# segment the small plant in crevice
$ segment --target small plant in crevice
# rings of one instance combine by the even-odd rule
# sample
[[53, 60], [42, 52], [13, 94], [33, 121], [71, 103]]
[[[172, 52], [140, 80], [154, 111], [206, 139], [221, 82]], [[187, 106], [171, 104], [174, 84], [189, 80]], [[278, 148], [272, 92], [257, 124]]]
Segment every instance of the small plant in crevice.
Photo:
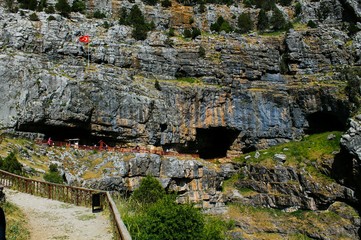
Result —
[[206, 56], [206, 52], [204, 48], [205, 47], [200, 46], [199, 48], [199, 52], [198, 53], [200, 58], [204, 58]]
[[29, 15], [29, 19], [32, 21], [39, 21], [39, 18], [36, 13], [31, 13], [33, 14]]
[[317, 28], [317, 25], [314, 21], [310, 20], [307, 22], [307, 26], [311, 28]]
[[157, 90], [159, 91], [163, 90], [162, 89], [158, 80], [156, 78], [155, 83], [155, 85], [154, 85]]

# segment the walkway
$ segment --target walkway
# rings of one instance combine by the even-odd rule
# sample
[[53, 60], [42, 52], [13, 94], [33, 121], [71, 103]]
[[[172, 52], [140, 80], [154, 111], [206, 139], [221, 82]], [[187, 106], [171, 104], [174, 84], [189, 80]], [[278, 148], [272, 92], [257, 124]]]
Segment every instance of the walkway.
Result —
[[31, 235], [30, 240], [48, 240], [52, 239], [63, 240], [112, 240], [112, 235], [110, 231], [110, 223], [105, 215], [100, 212], [98, 213], [92, 213], [90, 208], [81, 207], [73, 205], [26, 194], [6, 189], [6, 200], [15, 204], [21, 208], [28, 218]]

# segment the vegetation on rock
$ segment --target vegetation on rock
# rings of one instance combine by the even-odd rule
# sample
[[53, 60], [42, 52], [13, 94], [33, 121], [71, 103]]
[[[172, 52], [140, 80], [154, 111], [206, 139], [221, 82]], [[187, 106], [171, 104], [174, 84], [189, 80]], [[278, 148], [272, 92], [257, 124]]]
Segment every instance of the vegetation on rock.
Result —
[[23, 171], [21, 163], [17, 160], [15, 153], [16, 152], [11, 152], [8, 156], [2, 159], [1, 157], [0, 160], [0, 169], [16, 174], [21, 175], [23, 175]]
[[63, 179], [58, 169], [56, 164], [50, 164], [49, 168], [49, 172], [43, 175], [44, 180], [49, 182], [56, 183], [60, 184], [63, 183]]
[[159, 181], [153, 177], [147, 176], [141, 180], [139, 188], [136, 189], [129, 200], [123, 202], [119, 205], [119, 209], [122, 215], [124, 221], [133, 238], [139, 240], [144, 239], [178, 239], [182, 240], [193, 239], [224, 239], [224, 232], [227, 226], [221, 220], [217, 221], [210, 219], [206, 220], [199, 210], [195, 208], [190, 204], [177, 204], [175, 196], [166, 194]]
[[4, 202], [6, 203], [1, 204], [1, 206], [5, 212], [7, 228], [6, 229], [6, 239], [11, 240], [26, 240], [30, 239], [30, 233], [28, 229], [28, 225], [26, 216], [22, 212], [17, 206], [9, 202]]

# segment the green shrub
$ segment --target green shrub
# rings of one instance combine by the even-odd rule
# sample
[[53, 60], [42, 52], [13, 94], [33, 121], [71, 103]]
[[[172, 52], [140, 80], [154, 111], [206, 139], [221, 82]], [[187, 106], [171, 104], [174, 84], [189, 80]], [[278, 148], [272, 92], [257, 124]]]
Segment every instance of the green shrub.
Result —
[[68, 17], [71, 11], [71, 7], [68, 3], [67, 0], [58, 0], [56, 4], [55, 5], [55, 9], [60, 12], [61, 15], [65, 17]]
[[57, 19], [53, 16], [51, 14], [47, 19], [48, 21], [52, 21]]
[[73, 12], [77, 12], [84, 13], [86, 9], [86, 7], [85, 2], [81, 0], [74, 0], [73, 4], [72, 5], [71, 9]]
[[12, 12], [13, 11], [14, 1], [15, 0], [6, 0], [5, 2], [5, 6], [8, 11]]
[[106, 18], [106, 14], [100, 11], [101, 10], [97, 10], [93, 13], [93, 17], [97, 19], [101, 19]]
[[23, 175], [23, 172], [21, 163], [18, 161], [14, 152], [11, 152], [8, 156], [3, 159], [0, 159], [0, 169], [16, 174], [21, 175]]
[[43, 11], [47, 6], [47, 0], [40, 0], [40, 2], [39, 2], [37, 7], [37, 11]]
[[204, 58], [206, 56], [206, 52], [204, 48], [201, 46], [199, 48], [199, 52], [198, 53], [200, 58]]
[[270, 20], [270, 22], [272, 26], [273, 30], [277, 31], [280, 30], [287, 30], [288, 24], [288, 22], [284, 17], [281, 11], [277, 8], [275, 8], [273, 12], [273, 14]]
[[216, 217], [210, 216], [205, 217], [205, 222], [202, 237], [203, 240], [222, 240], [226, 239], [224, 232], [226, 232], [229, 228], [233, 228], [232, 223], [228, 224], [225, 222], [221, 220]]
[[175, 33], [174, 28], [170, 28], [168, 32], [168, 36], [171, 37], [175, 36]]
[[174, 197], [167, 196], [158, 201], [146, 209], [146, 214], [141, 220], [139, 232], [135, 238], [138, 239], [144, 239], [161, 240], [165, 239], [170, 240], [187, 240], [191, 239], [193, 240], [202, 239], [204, 224], [203, 216], [199, 210], [188, 204], [182, 205], [178, 205], [175, 201]]
[[210, 30], [218, 32], [225, 31], [227, 33], [228, 33], [233, 30], [229, 23], [221, 16], [220, 16], [215, 23], [211, 24], [210, 29]]
[[237, 23], [238, 23], [238, 27], [240, 32], [242, 33], [246, 33], [252, 30], [253, 28], [253, 23], [251, 17], [249, 13], [241, 13], [243, 14], [239, 15]]
[[39, 21], [39, 18], [36, 13], [31, 13], [33, 14], [29, 15], [29, 19], [32, 21]]
[[110, 28], [111, 25], [110, 25], [108, 21], [104, 21], [103, 26], [103, 27], [107, 29]]
[[133, 6], [130, 12], [125, 21], [127, 23], [132, 25], [133, 26], [132, 37], [136, 39], [137, 40], [144, 40], [147, 38], [147, 34], [149, 30], [151, 30], [155, 28], [155, 26], [154, 22], [148, 23], [146, 22], [142, 12], [137, 5], [133, 5]]
[[298, 1], [295, 5], [295, 15], [298, 16], [302, 13], [302, 6]]
[[55, 10], [53, 6], [52, 5], [48, 6], [45, 10], [45, 13], [50, 14], [54, 14], [55, 12]]
[[48, 172], [43, 176], [44, 180], [49, 182], [61, 184], [63, 183], [63, 179], [58, 170], [56, 164], [50, 164], [49, 168], [49, 172]]
[[265, 10], [261, 9], [258, 16], [258, 21], [257, 26], [258, 30], [262, 32], [263, 31], [267, 29], [269, 25], [269, 22], [268, 17]]
[[120, 11], [119, 22], [120, 25], [129, 25], [128, 20], [128, 13], [126, 8], [124, 7], [122, 7]]
[[146, 25], [136, 24], [138, 25], [133, 25], [132, 37], [137, 40], [145, 40], [147, 37], [148, 29]]
[[317, 25], [314, 21], [310, 20], [309, 20], [307, 24], [308, 27], [313, 28], [317, 28]]
[[133, 7], [132, 7], [128, 17], [128, 21], [126, 21], [130, 23], [134, 26], [135, 25], [145, 25], [146, 22], [144, 16], [142, 12], [139, 8], [138, 5], [133, 5]]
[[184, 29], [183, 36], [186, 38], [191, 38], [192, 36], [191, 30], [189, 29]]
[[158, 180], [155, 178], [151, 176], [147, 176], [141, 180], [139, 188], [138, 188], [134, 191], [132, 195], [132, 199], [138, 202], [146, 204], [153, 203], [154, 203], [165, 196], [165, 191]]
[[18, 1], [20, 8], [25, 9], [27, 9], [35, 11], [37, 8], [38, 3], [37, 0], [18, 0]]
[[156, 79], [155, 81], [155, 85], [154, 85], [157, 90], [160, 91], [162, 90], [158, 80]]

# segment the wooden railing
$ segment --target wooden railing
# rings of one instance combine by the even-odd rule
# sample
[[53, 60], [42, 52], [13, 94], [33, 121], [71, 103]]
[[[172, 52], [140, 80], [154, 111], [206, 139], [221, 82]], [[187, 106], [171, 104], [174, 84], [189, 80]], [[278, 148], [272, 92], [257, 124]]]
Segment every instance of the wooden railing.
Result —
[[37, 196], [73, 204], [80, 206], [92, 207], [92, 198], [93, 194], [99, 194], [101, 199], [102, 205], [107, 207], [109, 210], [111, 222], [113, 226], [114, 239], [127, 240], [131, 240], [131, 237], [122, 220], [115, 204], [109, 192], [83, 188], [63, 185], [36, 180], [17, 175], [1, 170], [0, 171], [0, 183], [6, 187], [22, 192]]
[[[57, 147], [64, 147], [77, 149], [82, 150], [87, 150], [106, 151], [110, 152], [131, 153], [144, 153], [155, 154], [165, 156], [188, 157], [199, 158], [199, 154], [191, 153], [179, 153], [176, 151], [165, 151], [162, 149], [158, 147], [152, 148], [148, 148], [143, 146], [137, 147], [127, 147], [117, 146], [113, 147], [107, 146], [99, 146], [77, 145], [62, 141], [52, 141], [50, 146]], [[48, 145], [47, 141], [45, 140], [37, 140], [36, 143], [40, 145]]]

